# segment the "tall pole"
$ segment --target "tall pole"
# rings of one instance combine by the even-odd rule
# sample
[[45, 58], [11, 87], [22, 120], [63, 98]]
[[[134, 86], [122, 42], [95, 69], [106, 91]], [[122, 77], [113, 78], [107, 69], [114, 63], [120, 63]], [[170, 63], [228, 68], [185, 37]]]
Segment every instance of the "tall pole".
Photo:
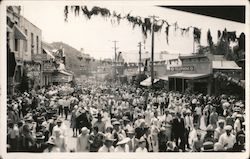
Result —
[[138, 46], [139, 48], [139, 75], [141, 75], [141, 42], [140, 41]]
[[157, 18], [157, 17], [153, 15], [154, 16], [150, 16], [150, 18], [153, 18], [153, 22], [151, 28], [151, 33], [152, 31], [151, 37], [152, 35], [151, 48], [151, 85], [153, 88], [154, 80], [154, 28], [155, 18]]
[[115, 55], [114, 64], [114, 73], [115, 71], [114, 77], [116, 81], [116, 76], [117, 78], [116, 73], [116, 67], [117, 57], [117, 53], [116, 53], [118, 48], [117, 47], [116, 43], [119, 42], [115, 40], [113, 41], [114, 43], [114, 48], [113, 46]]

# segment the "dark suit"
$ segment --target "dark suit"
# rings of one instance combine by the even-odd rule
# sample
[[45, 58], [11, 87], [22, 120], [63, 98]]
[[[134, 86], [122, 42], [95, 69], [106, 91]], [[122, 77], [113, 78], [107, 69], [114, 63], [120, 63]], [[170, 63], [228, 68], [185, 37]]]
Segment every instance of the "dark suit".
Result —
[[[185, 145], [184, 140], [185, 132], [184, 119], [182, 118], [180, 118], [180, 122], [176, 117], [174, 120], [173, 118], [172, 130], [176, 144], [176, 146], [180, 148], [184, 151], [185, 151]], [[179, 138], [181, 142], [180, 141], [180, 145], [179, 146], [178, 142]]]

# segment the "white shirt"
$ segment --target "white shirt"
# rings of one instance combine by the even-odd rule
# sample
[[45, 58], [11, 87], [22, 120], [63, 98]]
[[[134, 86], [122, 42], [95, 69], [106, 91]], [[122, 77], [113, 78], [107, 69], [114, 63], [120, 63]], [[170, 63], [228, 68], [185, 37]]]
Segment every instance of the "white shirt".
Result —
[[118, 145], [115, 149], [114, 152], [129, 152], [129, 147], [126, 143], [124, 148], [122, 148], [122, 147]]
[[148, 152], [146, 148], [142, 149], [141, 147], [138, 147], [135, 152], [143, 153], [147, 153]]
[[225, 133], [221, 135], [219, 139], [219, 143], [224, 147], [227, 143], [229, 145], [225, 146], [228, 148], [232, 148], [236, 142], [236, 139], [234, 135], [232, 134], [231, 133], [229, 137], [226, 133]]
[[236, 133], [241, 130], [241, 126], [239, 118], [238, 120], [237, 118], [234, 124], [234, 129]]
[[99, 152], [113, 152], [115, 151], [114, 147], [112, 145], [109, 149], [109, 151], [108, 150], [108, 148], [104, 145], [97, 151]]

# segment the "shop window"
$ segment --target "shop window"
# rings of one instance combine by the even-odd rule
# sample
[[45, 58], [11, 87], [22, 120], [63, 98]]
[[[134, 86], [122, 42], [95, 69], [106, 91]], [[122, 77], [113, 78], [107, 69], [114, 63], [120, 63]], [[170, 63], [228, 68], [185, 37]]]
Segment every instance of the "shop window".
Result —
[[13, 50], [18, 51], [18, 41], [19, 43], [18, 39], [15, 39], [15, 49]]
[[36, 36], [36, 49], [38, 55], [39, 53], [39, 38], [40, 37]]
[[35, 54], [34, 53], [34, 35], [35, 34], [31, 33], [31, 55]]

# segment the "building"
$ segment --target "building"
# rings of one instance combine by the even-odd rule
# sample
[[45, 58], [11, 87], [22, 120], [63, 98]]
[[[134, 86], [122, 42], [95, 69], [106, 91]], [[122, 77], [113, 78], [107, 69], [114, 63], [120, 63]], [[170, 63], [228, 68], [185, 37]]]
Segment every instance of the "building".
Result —
[[7, 70], [8, 68], [7, 75], [7, 94], [9, 95], [13, 95], [15, 89], [21, 81], [21, 78], [23, 74], [23, 61], [24, 51], [21, 45], [22, 42], [27, 41], [27, 37], [23, 31], [22, 31], [20, 22], [21, 16], [20, 14], [21, 8], [20, 6], [7, 6], [7, 11], [6, 9], [7, 15], [7, 26], [6, 24], [7, 30], [7, 36], [6, 34], [7, 40]]
[[28, 20], [24, 17], [20, 15], [20, 25], [21, 29], [25, 34], [27, 38], [26, 40], [20, 42], [20, 49], [23, 50], [23, 55], [22, 55], [24, 74], [25, 72], [30, 81], [30, 88], [34, 88], [41, 87], [42, 85], [42, 61], [44, 60], [45, 56], [42, 52], [42, 40], [41, 42], [42, 36], [42, 30]]
[[[234, 61], [230, 61], [226, 60], [223, 56], [219, 56], [210, 54], [193, 54], [189, 56], [181, 56], [179, 57], [181, 61], [182, 65], [175, 67], [170, 67], [170, 71], [168, 73], [169, 85], [169, 89], [175, 91], [184, 92], [188, 90], [192, 92], [200, 92], [206, 94], [215, 94], [223, 92], [228, 93], [222, 90], [224, 88], [221, 84], [229, 82], [229, 81], [222, 82], [217, 80], [216, 74], [220, 75], [224, 77], [229, 77], [233, 80], [240, 80], [242, 76], [242, 70]], [[230, 84], [225, 87], [230, 88]]]

